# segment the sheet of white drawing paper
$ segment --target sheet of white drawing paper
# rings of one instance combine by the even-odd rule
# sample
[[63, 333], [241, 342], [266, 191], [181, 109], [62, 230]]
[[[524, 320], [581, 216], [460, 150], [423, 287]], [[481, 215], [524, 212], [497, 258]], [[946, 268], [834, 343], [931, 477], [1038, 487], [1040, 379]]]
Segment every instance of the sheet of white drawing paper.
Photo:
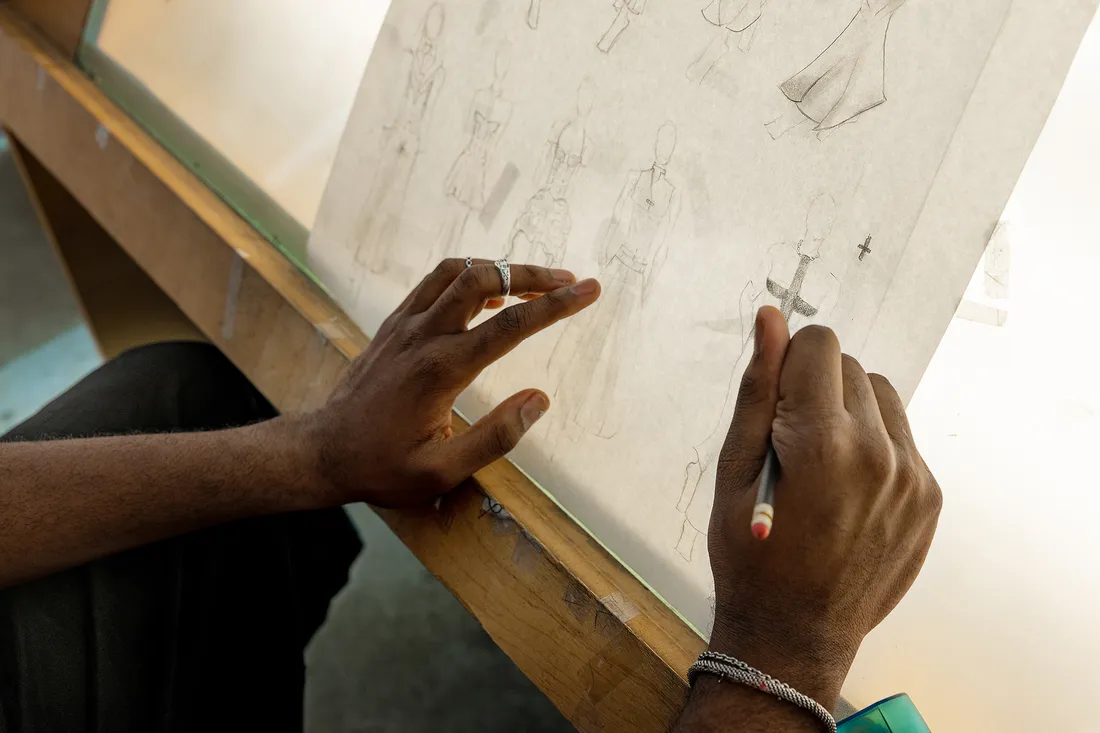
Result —
[[306, 4], [292, 0], [188, 0], [184, 2], [148, 2], [144, 0], [110, 0], [97, 46], [144, 85], [157, 98], [308, 229], [312, 225], [360, 79], [386, 11], [386, 3], [351, 0], [314, 0]]
[[[533, 339], [483, 375], [459, 403], [471, 419], [522, 387], [537, 386], [551, 394], [554, 406], [512, 458], [699, 629], [709, 629], [711, 587], [704, 536], [718, 451], [747, 354], [754, 308], [767, 303], [783, 308], [796, 328], [816, 322], [835, 328], [847, 350], [886, 372], [907, 397], [917, 386], [1045, 119], [1096, 5], [1095, 0], [953, 3], [946, 0], [869, 0], [827, 4], [806, 0], [694, 3], [549, 1], [511, 6], [499, 2], [395, 0], [360, 88], [310, 244], [310, 265], [369, 333], [440, 257], [474, 255], [558, 265], [601, 278], [605, 295], [590, 311]], [[855, 675], [844, 692], [859, 705], [903, 688], [908, 678], [890, 666], [888, 676]]]

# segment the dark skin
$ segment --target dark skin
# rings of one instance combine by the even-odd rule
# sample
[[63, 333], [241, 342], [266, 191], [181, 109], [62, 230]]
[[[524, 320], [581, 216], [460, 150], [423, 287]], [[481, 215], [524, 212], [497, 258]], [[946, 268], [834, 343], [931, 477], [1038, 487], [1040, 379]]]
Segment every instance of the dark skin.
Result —
[[[594, 303], [600, 285], [563, 271], [512, 265], [512, 291], [524, 300], [472, 329], [468, 324], [482, 309], [501, 307], [499, 274], [491, 264], [447, 260], [426, 277], [387, 320], [322, 410], [307, 414], [287, 415], [249, 427], [206, 433], [111, 437], [0, 445], [0, 588], [38, 577], [115, 552], [237, 518], [360, 502], [396, 507], [427, 503], [509, 452], [550, 406], [548, 396], [533, 387], [515, 394], [466, 431], [456, 432], [451, 421], [455, 397], [486, 367], [532, 335]], [[940, 502], [939, 490], [912, 443], [900, 400], [884, 378], [866, 375], [855, 360], [845, 357], [828, 329], [806, 328], [791, 339], [779, 312], [764, 308], [758, 317], [756, 354], [748, 369], [720, 466], [709, 541], [718, 597], [712, 649], [732, 654], [832, 707], [862, 638], [895, 606], [916, 577], [933, 535]], [[804, 712], [750, 689], [703, 677], [675, 729], [681, 733], [724, 730], [817, 731], [820, 725]], [[763, 544], [750, 538], [749, 517], [769, 434], [773, 435], [782, 468], [773, 536]]]
[[[901, 399], [885, 377], [867, 374], [856, 359], [842, 353], [833, 331], [812, 325], [791, 336], [780, 312], [764, 307], [757, 316], [754, 355], [741, 384], [735, 414], [720, 460], [708, 541], [716, 589], [716, 614], [710, 649], [735, 656], [833, 709], [863, 638], [889, 614], [916, 580], [931, 544], [942, 503], [941, 491], [915, 447]], [[705, 676], [698, 681], [675, 733], [745, 730], [767, 732], [820, 731], [822, 725], [809, 713], [764, 693]], [[759, 476], [771, 435], [782, 468], [776, 490], [776, 524], [768, 541], [755, 541], [749, 530]]]

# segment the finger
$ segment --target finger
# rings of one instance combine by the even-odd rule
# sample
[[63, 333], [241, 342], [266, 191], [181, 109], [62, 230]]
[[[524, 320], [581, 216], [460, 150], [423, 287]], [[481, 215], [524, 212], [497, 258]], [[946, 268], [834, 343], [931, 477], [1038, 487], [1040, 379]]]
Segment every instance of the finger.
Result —
[[477, 308], [470, 319], [472, 320], [484, 310], [495, 310], [503, 307], [506, 302], [505, 298], [492, 298], [484, 303], [483, 307]]
[[[425, 276], [417, 287], [410, 293], [402, 307], [413, 313], [421, 313], [433, 305], [439, 297], [467, 267], [465, 259], [453, 258], [443, 259], [430, 273]], [[472, 260], [476, 264], [486, 264], [488, 260]]]
[[[498, 268], [492, 264], [476, 264], [462, 272], [427, 311], [427, 323], [429, 330], [445, 333], [456, 333], [465, 329], [475, 313], [490, 299], [504, 297], [503, 278]], [[575, 282], [575, 278], [571, 272], [526, 265], [511, 265], [510, 270], [510, 293], [518, 296], [534, 293], [548, 293]]]
[[780, 380], [780, 398], [784, 404], [784, 409], [800, 410], [805, 408], [842, 410], [844, 406], [844, 394], [840, 345], [835, 333], [827, 327], [812, 325], [801, 329], [791, 338]]
[[861, 364], [854, 357], [843, 353], [841, 358], [844, 406], [850, 416], [864, 426], [873, 430], [885, 439], [886, 431], [871, 383]]
[[916, 448], [903, 402], [891, 383], [884, 376], [877, 374], [870, 374], [869, 380], [874, 392], [880, 413], [887, 432], [898, 446], [915, 452]]
[[780, 377], [790, 338], [788, 326], [781, 313], [773, 307], [765, 306], [757, 312], [754, 329], [754, 349], [753, 356], [742, 378], [731, 425], [719, 457], [719, 478], [716, 492], [743, 491], [751, 486], [762, 469], [766, 457], [779, 394]]
[[549, 408], [549, 398], [539, 390], [525, 390], [504, 401], [488, 414], [472, 425], [469, 430], [447, 442], [442, 459], [454, 475], [449, 477], [456, 485], [491, 463], [503, 457], [516, 447], [520, 440]]
[[510, 306], [464, 335], [469, 361], [480, 371], [509, 352], [526, 339], [562, 319], [574, 315], [597, 300], [600, 293], [599, 283], [592, 278], [567, 287], [560, 288], [537, 299]]

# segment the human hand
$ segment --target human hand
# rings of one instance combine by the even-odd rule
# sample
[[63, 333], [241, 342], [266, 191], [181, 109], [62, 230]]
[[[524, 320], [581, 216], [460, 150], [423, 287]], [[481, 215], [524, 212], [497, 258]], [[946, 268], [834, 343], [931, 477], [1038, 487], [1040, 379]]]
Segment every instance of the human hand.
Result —
[[[916, 579], [932, 542], [942, 501], [940, 489], [915, 447], [900, 397], [884, 377], [866, 374], [856, 359], [842, 354], [836, 336], [827, 328], [810, 326], [791, 336], [780, 312], [767, 306], [757, 314], [753, 359], [745, 372], [729, 434], [721, 454], [708, 542], [716, 589], [716, 616], [710, 649], [732, 655], [832, 707], [863, 638], [897, 605]], [[775, 526], [767, 541], [755, 540], [749, 530], [759, 475], [771, 436], [781, 467], [776, 491]]]
[[343, 382], [324, 408], [308, 417], [308, 439], [313, 443], [322, 482], [338, 503], [362, 501], [381, 506], [403, 506], [430, 501], [513, 449], [527, 430], [550, 408], [549, 398], [538, 389], [526, 389], [510, 397], [460, 435], [451, 423], [455, 398], [488, 366], [532, 335], [594, 303], [600, 292], [596, 280], [577, 281], [571, 272], [524, 265], [511, 265], [511, 294], [524, 300], [470, 330], [467, 324], [485, 308], [503, 306], [501, 274], [493, 264], [480, 259], [467, 269], [463, 259], [446, 259], [418, 285], [386, 321], [365, 351], [352, 363]]

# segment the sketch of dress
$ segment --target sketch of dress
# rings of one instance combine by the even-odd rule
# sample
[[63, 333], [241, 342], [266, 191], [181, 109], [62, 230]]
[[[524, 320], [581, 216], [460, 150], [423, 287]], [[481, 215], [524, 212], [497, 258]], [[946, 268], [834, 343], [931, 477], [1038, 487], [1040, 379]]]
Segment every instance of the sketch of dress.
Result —
[[668, 178], [667, 168], [676, 146], [676, 127], [669, 121], [658, 130], [654, 162], [649, 168], [631, 172], [619, 196], [600, 254], [602, 296], [579, 318], [570, 319], [549, 360], [549, 372], [560, 375], [554, 392], [570, 421], [593, 435], [610, 439], [618, 429], [612, 409], [620, 365], [630, 352], [632, 340], [639, 330], [641, 309], [667, 256], [669, 231], [674, 227], [680, 208], [680, 196], [676, 184]]
[[542, 0], [530, 0], [527, 17], [527, 22], [530, 28], [534, 29], [538, 29], [541, 7]]
[[769, 249], [767, 258], [740, 294], [736, 318], [705, 324], [714, 330], [739, 338], [740, 353], [732, 372], [718, 420], [707, 437], [694, 446], [685, 469], [683, 486], [676, 508], [683, 516], [676, 549], [684, 559], [690, 561], [699, 540], [707, 531], [717, 471], [717, 463], [734, 411], [740, 379], [752, 356], [751, 342], [756, 311], [765, 304], [772, 304], [781, 310], [793, 331], [807, 324], [820, 322], [829, 315], [839, 298], [840, 282], [820, 261], [835, 219], [835, 204], [829, 195], [821, 195], [812, 202], [807, 215], [804, 235], [800, 240], [775, 245]]
[[798, 109], [768, 124], [768, 128], [773, 138], [778, 138], [798, 124], [808, 121], [816, 122], [816, 131], [829, 130], [850, 121], [885, 102], [885, 77], [886, 45], [892, 15], [908, 0], [864, 0], [854, 18], [832, 44], [809, 65], [782, 84], [779, 89]]
[[699, 57], [687, 70], [687, 78], [696, 83], [701, 83], [720, 60], [729, 52], [734, 35], [739, 36], [738, 48], [744, 53], [750, 50], [766, 0], [713, 0], [702, 12], [703, 18], [709, 23], [717, 28], [717, 32]]
[[572, 225], [567, 196], [577, 172], [587, 163], [590, 153], [587, 124], [592, 105], [592, 93], [583, 84], [578, 93], [576, 118], [555, 125], [550, 134], [545, 158], [536, 175], [539, 187], [517, 219], [509, 235], [506, 258], [513, 261], [552, 267], [560, 266], [564, 260], [565, 249]]
[[446, 76], [439, 53], [438, 40], [444, 21], [442, 6], [435, 4], [428, 11], [422, 24], [420, 45], [406, 52], [409, 68], [398, 115], [392, 124], [383, 129], [380, 157], [374, 171], [368, 194], [360, 211], [355, 231], [355, 239], [358, 243], [355, 254], [355, 260], [377, 274], [388, 267], [392, 247], [397, 238], [406, 193], [420, 149], [420, 136], [430, 117], [437, 97]]
[[449, 217], [441, 230], [439, 259], [458, 256], [462, 238], [470, 215], [481, 211], [485, 204], [486, 177], [492, 151], [511, 117], [512, 105], [502, 97], [502, 89], [510, 61], [507, 47], [502, 47], [496, 55], [494, 80], [491, 86], [476, 93], [467, 119], [468, 141], [449, 171], [444, 182], [444, 195], [457, 203], [457, 212]]
[[597, 44], [598, 49], [604, 53], [609, 53], [622, 34], [631, 23], [631, 16], [641, 15], [644, 10], [647, 0], [614, 0], [613, 6], [617, 13], [611, 24]]

